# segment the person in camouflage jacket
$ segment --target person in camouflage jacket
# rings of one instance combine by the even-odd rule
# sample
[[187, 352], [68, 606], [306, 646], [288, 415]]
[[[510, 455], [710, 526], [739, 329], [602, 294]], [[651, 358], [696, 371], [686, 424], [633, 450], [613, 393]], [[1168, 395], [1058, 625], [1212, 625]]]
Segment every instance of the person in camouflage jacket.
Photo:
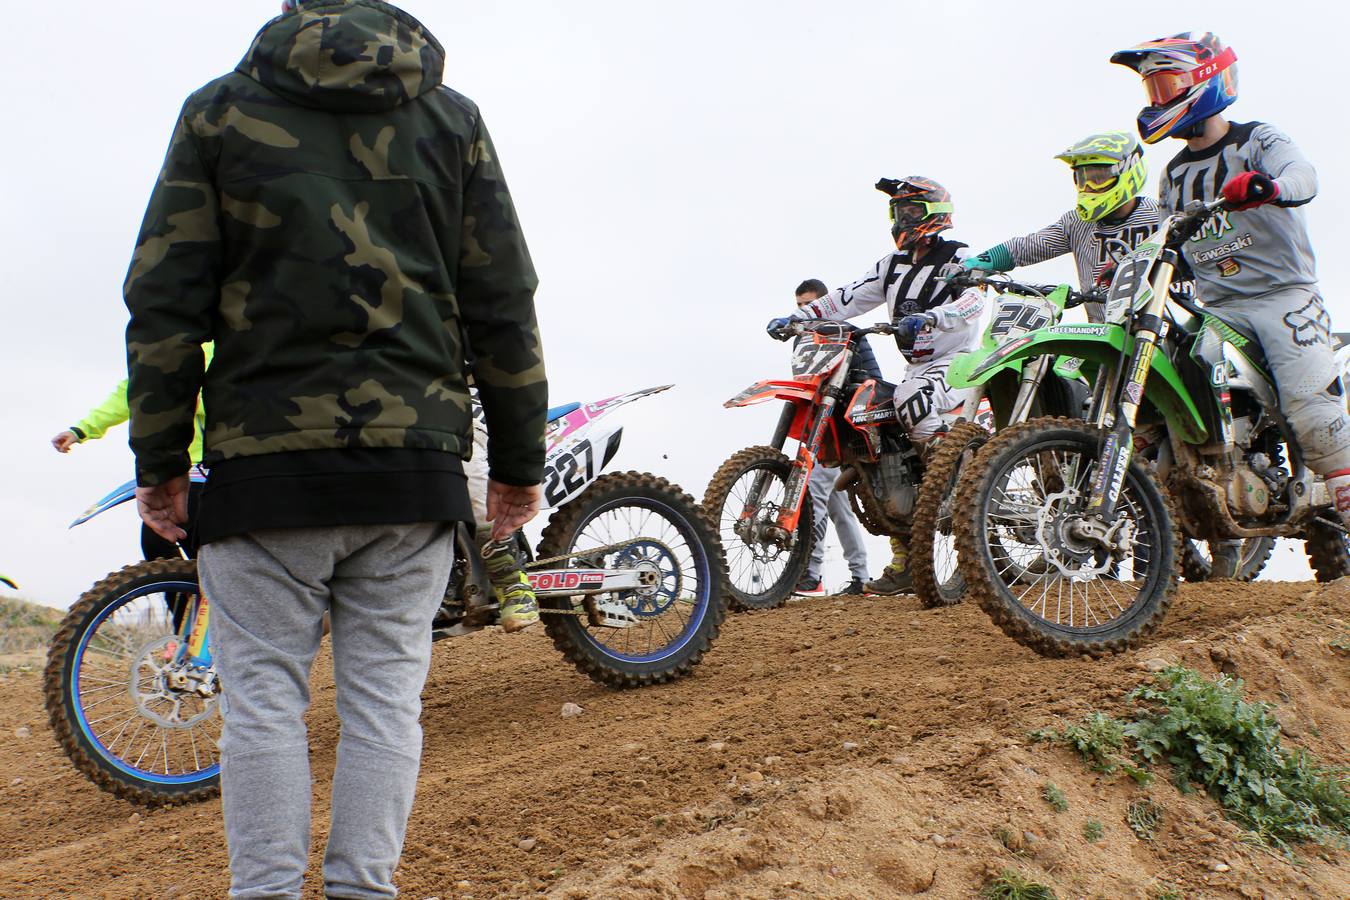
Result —
[[[181, 538], [198, 391], [205, 409], [204, 464], [210, 470], [198, 520], [203, 591], [212, 601], [211, 635], [223, 691], [222, 788], [234, 896], [300, 896], [308, 850], [310, 783], [303, 714], [324, 611], [331, 611], [337, 703], [342, 722], [323, 881], [330, 897], [391, 897], [421, 751], [419, 694], [428, 669], [431, 621], [448, 581], [453, 545], [449, 522], [471, 520], [461, 465], [473, 445], [465, 362], [467, 351], [490, 435], [488, 512], [494, 536], [506, 537], [539, 508], [547, 387], [533, 304], [536, 277], [491, 139], [475, 104], [441, 83], [446, 52], [411, 15], [378, 0], [293, 2], [262, 29], [237, 69], [193, 93], [184, 105], [147, 210], [126, 282], [130, 425], [142, 518], [169, 541]], [[206, 369], [200, 345], [212, 339], [216, 356]]]

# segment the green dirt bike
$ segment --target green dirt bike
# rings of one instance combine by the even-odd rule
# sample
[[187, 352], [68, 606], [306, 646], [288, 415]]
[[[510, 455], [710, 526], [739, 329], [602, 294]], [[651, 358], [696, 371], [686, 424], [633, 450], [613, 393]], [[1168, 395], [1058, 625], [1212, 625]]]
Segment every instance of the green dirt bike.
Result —
[[1161, 623], [1174, 595], [1182, 565], [1181, 532], [1210, 542], [1282, 537], [1302, 539], [1320, 581], [1350, 573], [1345, 530], [1339, 524], [1324, 484], [1304, 466], [1302, 453], [1280, 409], [1276, 389], [1256, 338], [1186, 299], [1168, 295], [1179, 260], [1177, 248], [1225, 205], [1197, 203], [1166, 219], [1155, 234], [1120, 261], [1108, 292], [1105, 324], [1060, 324], [1032, 332], [1004, 345], [970, 374], [974, 381], [1007, 361], [1057, 355], [1078, 357], [1095, 386], [1085, 421], [1039, 417], [997, 433], [982, 449], [957, 494], [955, 519], [960, 569], [978, 602], [1008, 635], [1045, 655], [1100, 654], [1132, 647]]
[[920, 488], [910, 538], [912, 576], [916, 593], [925, 607], [958, 603], [965, 594], [965, 584], [957, 563], [957, 553], [952, 527], [952, 501], [966, 465], [990, 437], [990, 430], [1026, 421], [1029, 417], [1048, 415], [1077, 416], [1084, 408], [1088, 391], [1079, 374], [1080, 359], [1047, 356], [1014, 360], [976, 381], [970, 375], [1003, 346], [1030, 332], [1057, 324], [1066, 309], [1104, 299], [1097, 294], [1076, 292], [1066, 285], [1039, 286], [1021, 283], [1002, 276], [986, 276], [971, 272], [950, 279], [956, 286], [989, 288], [996, 292], [995, 310], [979, 347], [955, 357], [944, 376], [951, 387], [969, 389], [963, 408], [971, 413], [957, 422], [932, 449]]

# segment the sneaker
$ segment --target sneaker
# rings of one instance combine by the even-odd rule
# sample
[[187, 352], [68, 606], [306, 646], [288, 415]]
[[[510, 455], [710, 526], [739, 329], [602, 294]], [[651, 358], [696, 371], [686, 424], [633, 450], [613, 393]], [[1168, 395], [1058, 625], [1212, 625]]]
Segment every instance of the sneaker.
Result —
[[498, 598], [499, 606], [498, 622], [507, 633], [519, 631], [536, 624], [540, 621], [540, 615], [535, 596], [524, 573], [520, 573], [520, 583], [503, 589], [494, 588]]
[[861, 596], [866, 594], [866, 588], [861, 578], [853, 578], [849, 583], [836, 591], [836, 596]]
[[803, 597], [818, 597], [827, 595], [820, 578], [812, 578], [810, 575], [803, 577], [798, 583], [794, 591], [794, 596]]
[[912, 578], [908, 570], [899, 570], [888, 566], [879, 577], [865, 584], [865, 592], [869, 594], [886, 595], [913, 594]]

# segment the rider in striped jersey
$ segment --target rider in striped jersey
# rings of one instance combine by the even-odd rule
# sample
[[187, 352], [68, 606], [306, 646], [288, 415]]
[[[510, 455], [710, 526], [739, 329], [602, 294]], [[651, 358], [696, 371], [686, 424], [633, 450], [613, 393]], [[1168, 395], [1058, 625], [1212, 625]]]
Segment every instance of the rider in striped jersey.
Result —
[[[1021, 237], [1010, 238], [962, 262], [966, 269], [998, 272], [1041, 262], [1072, 252], [1082, 290], [1087, 291], [1122, 257], [1151, 235], [1160, 223], [1159, 206], [1152, 198], [1140, 196], [1148, 173], [1138, 140], [1126, 132], [1106, 132], [1090, 135], [1056, 156], [1071, 167], [1078, 194], [1076, 206], [1045, 228]], [[1098, 323], [1103, 317], [1103, 306], [1099, 303], [1086, 304], [1089, 319]]]

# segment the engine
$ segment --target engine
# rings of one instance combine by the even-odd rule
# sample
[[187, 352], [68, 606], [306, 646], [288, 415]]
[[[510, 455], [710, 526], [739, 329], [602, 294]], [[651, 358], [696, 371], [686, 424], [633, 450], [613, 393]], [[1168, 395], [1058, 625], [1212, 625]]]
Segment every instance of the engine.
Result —
[[877, 462], [874, 479], [870, 479], [874, 497], [885, 514], [892, 519], [907, 520], [912, 516], [917, 497], [918, 484], [917, 455], [911, 450], [880, 454]]
[[1286, 476], [1266, 453], [1254, 452], [1248, 454], [1243, 463], [1238, 465], [1227, 482], [1227, 503], [1234, 516], [1262, 517], [1269, 511], [1272, 495], [1279, 497], [1283, 492]]

